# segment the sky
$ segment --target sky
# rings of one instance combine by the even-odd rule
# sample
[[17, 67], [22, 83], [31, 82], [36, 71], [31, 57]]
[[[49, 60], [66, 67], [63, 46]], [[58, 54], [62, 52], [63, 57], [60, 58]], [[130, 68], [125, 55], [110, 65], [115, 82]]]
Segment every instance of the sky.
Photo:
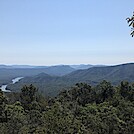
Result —
[[46, 65], [69, 64], [103, 64], [107, 65], [120, 64], [125, 63], [134, 62], [134, 39], [130, 35], [130, 29], [126, 21], [126, 17], [130, 17], [133, 15], [134, 7], [134, 0], [0, 0], [0, 64], [13, 65], [11, 64], [26, 65]]

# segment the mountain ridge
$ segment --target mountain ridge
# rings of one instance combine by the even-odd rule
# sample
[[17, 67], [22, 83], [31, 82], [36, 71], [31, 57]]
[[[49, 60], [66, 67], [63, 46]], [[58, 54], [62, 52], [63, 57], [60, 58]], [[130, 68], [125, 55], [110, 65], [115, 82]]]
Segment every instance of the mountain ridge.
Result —
[[24, 85], [27, 85], [32, 84], [36, 86], [42, 91], [46, 94], [52, 96], [57, 93], [64, 88], [67, 88], [72, 86], [77, 83], [83, 82], [87, 83], [91, 85], [96, 85], [100, 82], [104, 80], [106, 80], [110, 82], [114, 85], [116, 85], [120, 83], [121, 81], [126, 80], [124, 81], [134, 82], [134, 63], [130, 63], [126, 64], [123, 64], [114, 66], [100, 67], [95, 67], [83, 70], [77, 70], [72, 72], [72, 73], [62, 76], [51, 76], [43, 74], [41, 74], [31, 77], [27, 77], [23, 79], [18, 83], [14, 85], [9, 86], [9, 87], [11, 90], [15, 90], [16, 88], [21, 87]]

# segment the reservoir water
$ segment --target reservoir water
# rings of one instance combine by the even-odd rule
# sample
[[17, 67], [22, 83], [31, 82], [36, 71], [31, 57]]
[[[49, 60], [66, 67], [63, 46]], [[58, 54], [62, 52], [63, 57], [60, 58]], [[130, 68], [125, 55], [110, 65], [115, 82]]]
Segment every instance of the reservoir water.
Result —
[[14, 79], [12, 79], [12, 84], [14, 84], [23, 78], [24, 77], [18, 77]]
[[[10, 84], [14, 84], [23, 78], [24, 77], [19, 77], [12, 79], [12, 83], [8, 83]], [[11, 92], [11, 91], [6, 89], [7, 87], [7, 85], [2, 85], [0, 88], [3, 92]]]

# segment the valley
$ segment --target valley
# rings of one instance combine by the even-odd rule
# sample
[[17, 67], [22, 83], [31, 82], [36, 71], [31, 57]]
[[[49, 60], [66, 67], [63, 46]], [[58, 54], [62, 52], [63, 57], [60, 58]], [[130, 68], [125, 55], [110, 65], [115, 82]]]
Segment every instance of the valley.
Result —
[[6, 87], [12, 91], [16, 92], [20, 91], [20, 90], [24, 85], [28, 85], [32, 84], [38, 88], [40, 92], [47, 96], [55, 96], [61, 91], [65, 89], [67, 89], [74, 85], [74, 84], [83, 82], [89, 84], [93, 86], [98, 84], [99, 83], [104, 80], [106, 80], [110, 82], [114, 85], [118, 85], [121, 81], [125, 81], [132, 82], [134, 81], [134, 63], [126, 63], [128, 64], [124, 64], [112, 66], [107, 66], [91, 67], [87, 69], [79, 69], [81, 70], [72, 69], [71, 67], [67, 66], [59, 66], [47, 68], [47, 70], [46, 72], [46, 68], [38, 69], [25, 69], [7, 70], [7, 72], [12, 71], [12, 76], [14, 70], [16, 77], [21, 76], [25, 77], [18, 82], [14, 84], [10, 84]]

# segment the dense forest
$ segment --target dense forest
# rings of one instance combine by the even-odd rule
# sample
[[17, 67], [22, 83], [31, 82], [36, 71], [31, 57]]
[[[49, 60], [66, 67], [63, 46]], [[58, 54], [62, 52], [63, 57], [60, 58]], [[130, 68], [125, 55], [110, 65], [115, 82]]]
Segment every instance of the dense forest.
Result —
[[57, 96], [52, 98], [48, 97], [44, 97], [38, 90], [37, 88], [32, 85], [26, 86], [22, 88], [20, 93], [15, 92], [7, 93], [0, 91], [0, 134], [29, 134], [27, 133], [35, 134], [133, 134], [134, 130], [134, 83], [130, 83], [123, 80], [118, 86], [113, 86], [111, 83], [104, 80], [97, 85], [96, 86], [92, 86], [85, 83], [78, 83], [74, 86], [67, 90], [60, 92]]

